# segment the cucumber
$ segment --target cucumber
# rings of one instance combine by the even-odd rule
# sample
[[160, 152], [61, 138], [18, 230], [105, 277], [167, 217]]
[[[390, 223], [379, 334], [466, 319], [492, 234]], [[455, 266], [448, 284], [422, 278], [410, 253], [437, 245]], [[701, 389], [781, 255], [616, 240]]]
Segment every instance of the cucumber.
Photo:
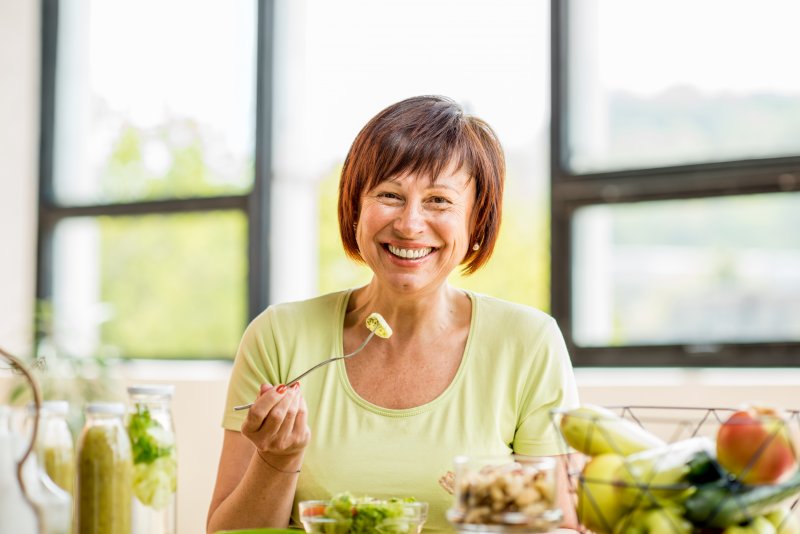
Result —
[[623, 456], [658, 447], [665, 446], [665, 442], [634, 422], [619, 416], [607, 409], [591, 404], [584, 404], [577, 408], [563, 413], [559, 423], [559, 427], [564, 438], [571, 447], [579, 452], [592, 456], [608, 453], [618, 454]]
[[800, 469], [787, 480], [778, 484], [746, 486], [724, 479], [714, 482], [697, 486], [696, 490], [684, 503], [687, 518], [698, 526], [721, 528], [749, 521], [758, 516], [762, 515], [786, 500], [800, 494]]

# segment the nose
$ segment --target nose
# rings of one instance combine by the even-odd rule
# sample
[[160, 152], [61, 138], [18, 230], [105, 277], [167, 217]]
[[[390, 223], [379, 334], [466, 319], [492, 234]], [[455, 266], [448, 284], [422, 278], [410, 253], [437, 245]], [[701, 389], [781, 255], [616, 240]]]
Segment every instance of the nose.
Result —
[[423, 232], [425, 225], [425, 219], [421, 204], [420, 202], [409, 200], [403, 206], [402, 210], [398, 214], [394, 222], [394, 228], [398, 235], [408, 238], [414, 237]]

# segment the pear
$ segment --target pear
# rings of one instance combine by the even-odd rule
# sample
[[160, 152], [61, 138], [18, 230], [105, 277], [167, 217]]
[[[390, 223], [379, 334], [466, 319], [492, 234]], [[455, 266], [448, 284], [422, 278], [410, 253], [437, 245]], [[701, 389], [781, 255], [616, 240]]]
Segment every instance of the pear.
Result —
[[604, 453], [592, 457], [585, 465], [578, 480], [577, 495], [577, 510], [578, 520], [586, 527], [598, 534], [612, 534], [615, 525], [628, 509], [621, 498], [621, 494], [617, 487], [616, 474], [624, 462], [624, 457], [614, 453]]

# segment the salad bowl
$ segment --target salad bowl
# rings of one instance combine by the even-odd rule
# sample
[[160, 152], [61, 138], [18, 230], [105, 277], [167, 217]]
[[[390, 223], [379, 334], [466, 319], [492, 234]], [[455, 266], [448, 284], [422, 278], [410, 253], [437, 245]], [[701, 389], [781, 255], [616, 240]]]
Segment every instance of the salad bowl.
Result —
[[298, 506], [300, 519], [305, 531], [310, 534], [419, 534], [427, 517], [428, 504], [410, 499], [394, 499], [380, 500], [367, 497], [355, 498], [347, 492], [335, 496], [330, 500], [319, 500], [301, 501]]

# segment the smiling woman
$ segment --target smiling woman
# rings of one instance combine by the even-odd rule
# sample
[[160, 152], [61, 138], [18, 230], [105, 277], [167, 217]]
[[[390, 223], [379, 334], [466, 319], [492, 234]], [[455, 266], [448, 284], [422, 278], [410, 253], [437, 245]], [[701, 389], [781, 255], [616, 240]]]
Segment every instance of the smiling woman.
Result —
[[[412, 497], [430, 507], [424, 532], [450, 531], [445, 514], [453, 499], [438, 483], [458, 455], [554, 456], [563, 450], [550, 422], [550, 410], [577, 405], [577, 394], [569, 357], [556, 322], [542, 311], [450, 286], [446, 278], [461, 265], [466, 273], [474, 272], [490, 258], [499, 232], [505, 164], [501, 146], [491, 127], [444, 96], [423, 96], [406, 99], [379, 112], [358, 134], [348, 154], [341, 175], [338, 205], [340, 235], [347, 255], [370, 268], [373, 277], [365, 286], [333, 292], [313, 299], [270, 306], [247, 327], [234, 363], [223, 424], [226, 430], [208, 522], [209, 533], [223, 528], [278, 527], [300, 524], [296, 508], [301, 501], [324, 500], [342, 492], [384, 499]], [[325, 366], [288, 389], [287, 381], [330, 355], [348, 354], [359, 346], [368, 332], [364, 322], [371, 313], [379, 313], [393, 329], [393, 336], [374, 340], [354, 357]], [[566, 525], [574, 524], [564, 486], [560, 498]], [[232, 407], [252, 403], [247, 413]]]

